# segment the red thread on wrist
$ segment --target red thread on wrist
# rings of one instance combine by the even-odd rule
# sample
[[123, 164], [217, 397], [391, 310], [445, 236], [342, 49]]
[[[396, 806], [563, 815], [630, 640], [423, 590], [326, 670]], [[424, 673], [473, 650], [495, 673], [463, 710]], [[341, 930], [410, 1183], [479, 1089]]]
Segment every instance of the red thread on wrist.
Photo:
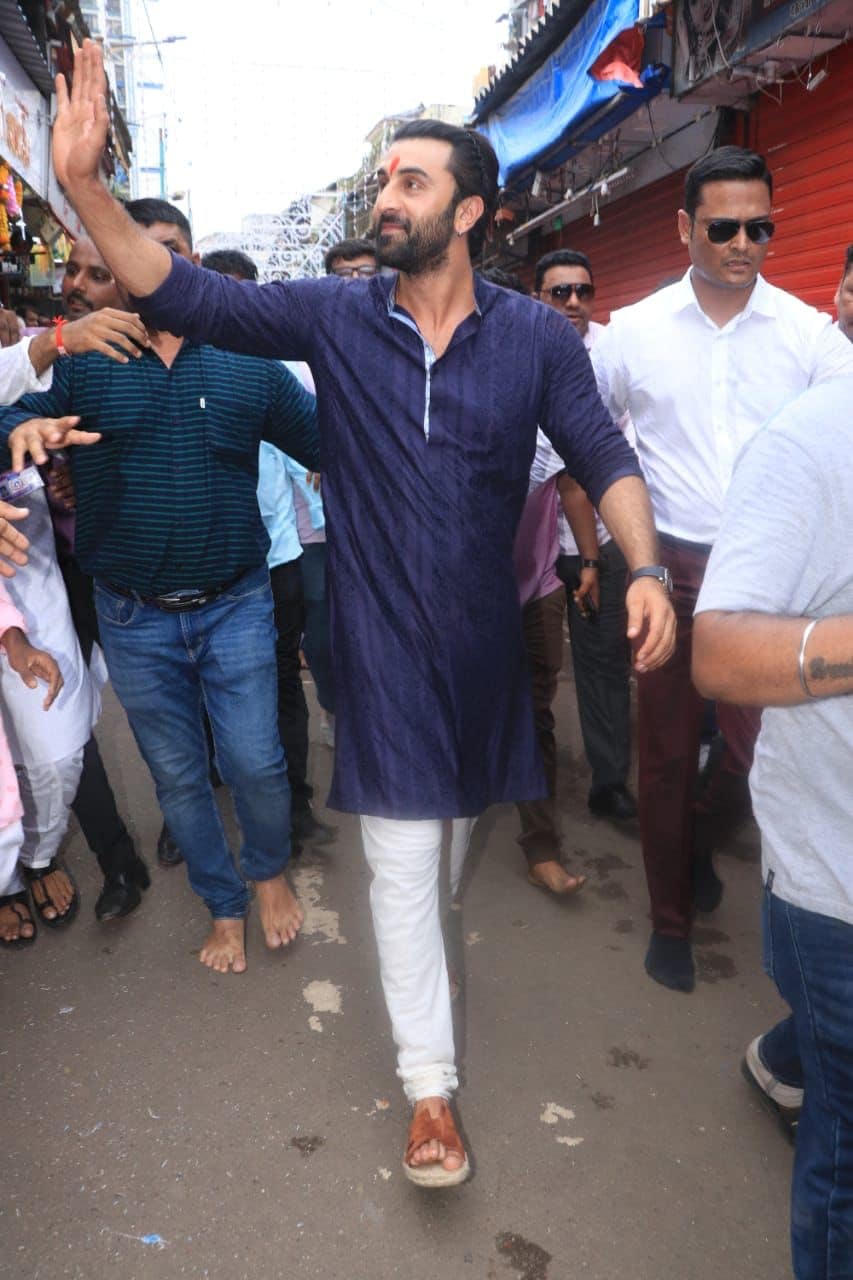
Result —
[[62, 331], [65, 321], [65, 317], [58, 317], [53, 320], [54, 328], [55, 345], [60, 356], [67, 356], [70, 354], [63, 343], [62, 336]]

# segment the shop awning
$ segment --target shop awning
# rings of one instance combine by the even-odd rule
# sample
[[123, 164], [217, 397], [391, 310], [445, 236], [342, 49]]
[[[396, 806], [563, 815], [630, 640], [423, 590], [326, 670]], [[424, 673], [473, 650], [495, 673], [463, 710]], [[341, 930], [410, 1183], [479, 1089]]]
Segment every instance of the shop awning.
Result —
[[501, 185], [523, 186], [537, 168], [555, 168], [609, 130], [662, 90], [668, 82], [668, 68], [655, 65], [635, 73], [615, 59], [611, 69], [592, 75], [589, 71], [620, 35], [634, 28], [639, 12], [639, 0], [594, 0], [564, 41], [507, 101], [478, 122], [478, 126], [489, 138], [499, 157]]
[[17, 58], [20, 64], [41, 93], [49, 98], [53, 91], [53, 80], [50, 69], [45, 57], [36, 40], [19, 5], [12, 0], [0, 0], [0, 34]]

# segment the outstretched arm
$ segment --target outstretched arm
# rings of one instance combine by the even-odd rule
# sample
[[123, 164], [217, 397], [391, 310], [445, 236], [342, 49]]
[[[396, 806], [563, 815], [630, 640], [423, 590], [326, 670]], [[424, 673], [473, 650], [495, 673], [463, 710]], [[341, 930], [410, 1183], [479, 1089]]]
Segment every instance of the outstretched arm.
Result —
[[165, 247], [148, 238], [111, 195], [101, 181], [99, 168], [108, 133], [109, 120], [106, 102], [106, 80], [100, 46], [87, 39], [75, 55], [73, 82], [70, 96], [63, 74], [56, 77], [57, 115], [53, 128], [53, 160], [57, 176], [114, 276], [135, 295], [144, 296], [153, 292], [169, 275], [172, 255]]

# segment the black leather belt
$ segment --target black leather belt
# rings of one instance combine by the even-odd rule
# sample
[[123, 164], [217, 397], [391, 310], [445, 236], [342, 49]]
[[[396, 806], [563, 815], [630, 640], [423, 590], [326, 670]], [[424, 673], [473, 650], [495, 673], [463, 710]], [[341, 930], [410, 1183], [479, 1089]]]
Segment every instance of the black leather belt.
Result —
[[124, 597], [133, 599], [145, 605], [154, 607], [166, 612], [179, 612], [197, 609], [214, 601], [220, 597], [245, 575], [246, 570], [242, 570], [237, 574], [222, 584], [201, 589], [183, 589], [159, 595], [143, 594], [131, 588], [109, 581], [103, 582], [107, 589]]

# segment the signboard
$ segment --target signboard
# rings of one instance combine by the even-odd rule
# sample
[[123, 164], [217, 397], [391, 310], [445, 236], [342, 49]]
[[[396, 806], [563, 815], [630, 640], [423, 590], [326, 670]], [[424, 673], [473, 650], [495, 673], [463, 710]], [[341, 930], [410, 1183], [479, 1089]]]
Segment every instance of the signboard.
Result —
[[0, 155], [19, 176], [42, 198], [47, 197], [48, 183], [49, 111], [48, 103], [27, 75], [6, 43], [0, 37]]

